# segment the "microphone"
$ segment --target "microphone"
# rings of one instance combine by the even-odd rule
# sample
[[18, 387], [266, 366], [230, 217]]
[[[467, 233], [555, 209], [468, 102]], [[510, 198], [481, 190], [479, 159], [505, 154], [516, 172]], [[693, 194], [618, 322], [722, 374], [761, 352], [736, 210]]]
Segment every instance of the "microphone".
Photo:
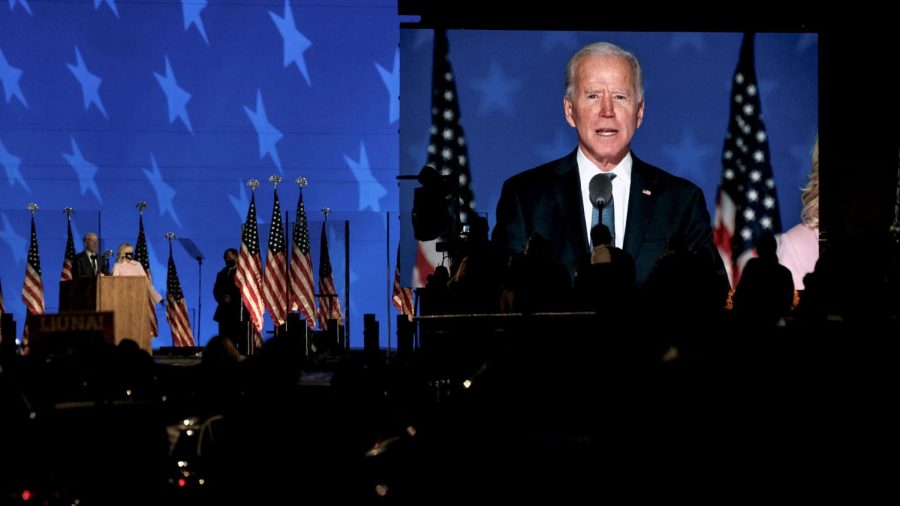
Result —
[[604, 174], [597, 174], [589, 181], [589, 197], [592, 205], [598, 209], [602, 209], [608, 204], [612, 197], [612, 184], [610, 178]]

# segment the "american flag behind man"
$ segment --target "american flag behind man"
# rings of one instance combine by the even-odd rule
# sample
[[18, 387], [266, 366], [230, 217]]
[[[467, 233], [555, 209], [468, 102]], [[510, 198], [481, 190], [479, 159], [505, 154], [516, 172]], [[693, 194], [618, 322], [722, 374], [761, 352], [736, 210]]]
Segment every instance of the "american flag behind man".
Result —
[[285, 242], [285, 235], [281, 217], [279, 200], [276, 187], [274, 195], [274, 201], [265, 270], [263, 281], [263, 293], [266, 308], [276, 326], [284, 324], [287, 317], [288, 294], [286, 277], [287, 257]]
[[67, 239], [62, 270], [60, 278], [61, 281], [72, 280], [72, 268], [75, 256], [75, 249], [71, 225], [71, 217], [70, 212], [71, 208], [66, 208], [67, 218]]
[[733, 288], [737, 285], [743, 265], [754, 255], [753, 248], [761, 234], [781, 232], [781, 222], [766, 130], [762, 119], [761, 104], [754, 62], [754, 34], [744, 34], [739, 60], [733, 77], [729, 123], [722, 156], [723, 170], [717, 197], [714, 232], [714, 240], [725, 265]]
[[[463, 226], [470, 224], [475, 214], [475, 201], [471, 183], [471, 175], [468, 163], [468, 150], [461, 122], [457, 90], [453, 71], [449, 55], [449, 45], [445, 29], [436, 29], [434, 36], [432, 78], [431, 117], [430, 138], [427, 150], [427, 164], [433, 167], [443, 176], [458, 184], [457, 201], [452, 204], [454, 221], [458, 213], [459, 223], [448, 233], [454, 236], [460, 232]], [[437, 251], [435, 247], [436, 241], [426, 241], [418, 244], [415, 272], [413, 278], [414, 286], [423, 286], [427, 277], [443, 259], [443, 254]]]
[[[26, 268], [22, 292], [22, 299], [28, 314], [43, 314], [45, 309], [44, 294], [41, 273], [40, 258], [37, 239], [34, 214], [37, 209], [37, 205], [32, 203], [27, 207], [32, 214], [31, 225], [31, 236]], [[23, 341], [27, 341], [28, 330], [26, 321], [23, 334]]]
[[174, 261], [171, 241], [175, 234], [166, 234], [169, 239], [169, 254], [167, 272], [166, 313], [166, 318], [170, 326], [173, 345], [177, 347], [196, 346], [187, 312], [186, 304]]
[[318, 314], [319, 323], [321, 329], [327, 329], [327, 320], [332, 319], [337, 320], [339, 326], [342, 322], [342, 316], [340, 308], [340, 302], [337, 296], [329, 253], [326, 229], [327, 221], [322, 223], [320, 254], [319, 277], [319, 286], [320, 298]]
[[[138, 202], [138, 208], [141, 214], [139, 216], [139, 232], [135, 247], [133, 259], [141, 264], [152, 285], [152, 277], [150, 267], [148, 248], [142, 218], [142, 211], [147, 207], [145, 202]], [[150, 333], [153, 337], [158, 336], [158, 322], [155, 303], [148, 293], [148, 314]]]
[[[254, 192], [252, 196], [241, 238], [241, 248], [238, 256], [235, 283], [240, 291], [243, 303], [249, 314], [254, 341], [254, 346], [258, 347], [262, 345], [262, 332], [265, 309], [262, 293], [262, 268]], [[255, 180], [250, 180], [251, 187], [254, 191], [259, 182]]]
[[293, 226], [292, 235], [291, 282], [291, 300], [292, 310], [299, 310], [304, 316], [310, 329], [315, 327], [314, 277], [313, 279], [307, 218], [303, 201], [302, 188], [306, 183], [306, 178], [298, 178], [297, 182], [300, 187], [295, 221]]
[[401, 281], [401, 270], [400, 249], [398, 245], [395, 273], [392, 292], [392, 302], [396, 309], [402, 314], [407, 316], [411, 322], [414, 316], [413, 297], [412, 288], [402, 286]]

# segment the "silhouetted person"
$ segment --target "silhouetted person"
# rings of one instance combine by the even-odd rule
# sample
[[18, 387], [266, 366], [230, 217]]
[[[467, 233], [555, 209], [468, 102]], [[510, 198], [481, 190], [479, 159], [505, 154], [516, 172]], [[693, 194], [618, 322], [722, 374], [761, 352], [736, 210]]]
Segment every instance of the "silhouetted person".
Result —
[[228, 248], [224, 254], [225, 267], [217, 273], [214, 289], [214, 296], [218, 305], [213, 319], [219, 323], [219, 335], [228, 337], [234, 342], [241, 353], [246, 354], [247, 350], [247, 342], [248, 314], [242, 314], [243, 305], [240, 291], [235, 283], [236, 267], [238, 252], [235, 248]]
[[794, 287], [791, 271], [779, 263], [776, 253], [777, 245], [774, 235], [766, 234], [759, 238], [756, 246], [758, 257], [749, 260], [742, 272], [740, 281], [733, 296], [735, 316], [742, 322], [763, 325], [773, 325], [789, 313], [793, 302], [793, 293]]
[[547, 240], [538, 233], [533, 233], [528, 241], [523, 255], [512, 255], [504, 284], [503, 309], [508, 311], [525, 313], [560, 310], [566, 309], [571, 298], [571, 280], [567, 269], [561, 264], [553, 260], [551, 246]]
[[577, 269], [574, 284], [577, 304], [587, 309], [599, 309], [605, 305], [613, 309], [628, 309], [636, 294], [635, 267], [633, 258], [625, 251], [613, 245], [611, 233], [606, 225], [598, 224], [591, 228], [591, 242], [594, 246], [590, 254], [584, 256]]
[[420, 299], [420, 314], [425, 315], [443, 314], [448, 312], [449, 301], [448, 300], [449, 294], [447, 285], [450, 279], [449, 271], [445, 265], [440, 265], [435, 268], [435, 272], [427, 276], [427, 282], [425, 287], [419, 289]]

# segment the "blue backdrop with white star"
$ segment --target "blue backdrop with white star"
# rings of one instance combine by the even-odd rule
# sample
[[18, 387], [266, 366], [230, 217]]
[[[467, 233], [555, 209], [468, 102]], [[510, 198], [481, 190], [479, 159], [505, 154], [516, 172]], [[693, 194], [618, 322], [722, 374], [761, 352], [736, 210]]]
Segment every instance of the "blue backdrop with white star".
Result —
[[[201, 345], [214, 333], [212, 285], [226, 247], [237, 247], [250, 196], [244, 182], [252, 177], [264, 182], [256, 192], [262, 248], [265, 252], [273, 198], [269, 175], [283, 175], [286, 181], [278, 190], [282, 206], [292, 219], [298, 193], [291, 181], [302, 175], [310, 180], [303, 197], [310, 217], [311, 252], [317, 271], [322, 207], [333, 208], [328, 228], [334, 276], [343, 307], [347, 306], [344, 284], [349, 276], [351, 344], [362, 346], [362, 314], [374, 312], [381, 323], [381, 343], [387, 343], [388, 298], [399, 234], [399, 213], [410, 208], [405, 183], [402, 197], [394, 176], [418, 172], [425, 160], [430, 107], [431, 31], [400, 31], [395, 2], [364, 1], [335, 5], [276, 0], [245, 2], [93, 0], [58, 2], [11, 0], [0, 4], [0, 166], [0, 232], [0, 277], [6, 306], [21, 324], [25, 315], [20, 295], [28, 246], [28, 202], [38, 202], [37, 226], [48, 312], [56, 310], [65, 239], [64, 206], [76, 208], [72, 229], [77, 239], [88, 231], [101, 231], [104, 250], [137, 238], [136, 201], [150, 204], [144, 216], [155, 283], [161, 292], [165, 286], [166, 231], [192, 239], [206, 256], [199, 287], [197, 262], [178, 244], [173, 250], [195, 330], [198, 295], [202, 295]], [[567, 153], [576, 142], [561, 113], [563, 69], [567, 57], [583, 43], [605, 38], [636, 51], [645, 68], [648, 107], [634, 146], [639, 156], [701, 184], [712, 207], [720, 171], [719, 157], [726, 125], [729, 87], [740, 41], [739, 34], [629, 34], [451, 31], [449, 38], [478, 209], [492, 218], [501, 183], [510, 174]], [[799, 187], [804, 181], [817, 122], [817, 40], [814, 34], [765, 34], [757, 37], [757, 64], [784, 225], [799, 221]], [[344, 219], [351, 223], [350, 270], [344, 269]], [[153, 346], [170, 346], [171, 338], [160, 307], [160, 335]]]
[[[212, 286], [226, 247], [238, 247], [250, 196], [244, 182], [253, 177], [263, 182], [256, 194], [264, 255], [274, 196], [267, 177], [276, 173], [286, 178], [279, 191], [282, 207], [293, 219], [298, 193], [292, 181], [302, 175], [311, 181], [303, 193], [309, 218], [313, 263], [317, 269], [322, 206], [334, 209], [329, 221], [331, 259], [342, 306], [346, 306], [344, 280], [350, 276], [352, 344], [362, 346], [362, 313], [376, 313], [383, 323], [387, 314], [386, 212], [397, 210], [399, 52], [396, 4], [364, 1], [351, 5], [309, 5], [281, 0], [243, 2], [98, 0], [55, 2], [19, 0], [0, 4], [0, 81], [4, 94], [0, 109], [0, 209], [0, 273], [6, 306], [22, 326], [24, 311], [20, 296], [28, 245], [27, 202], [38, 202], [37, 225], [48, 311], [55, 311], [66, 236], [63, 206], [76, 208], [73, 226], [79, 251], [83, 233], [100, 230], [104, 249], [114, 249], [123, 241], [135, 242], [138, 228], [137, 200], [149, 202], [144, 216], [155, 286], [165, 289], [166, 231], [192, 239], [206, 256], [199, 288], [197, 262], [177, 243], [173, 251], [193, 322], [197, 317], [198, 294], [202, 294], [201, 345], [215, 332]], [[344, 270], [344, 219], [351, 221], [351, 269]], [[160, 306], [160, 335], [153, 346], [168, 346], [172, 341]]]

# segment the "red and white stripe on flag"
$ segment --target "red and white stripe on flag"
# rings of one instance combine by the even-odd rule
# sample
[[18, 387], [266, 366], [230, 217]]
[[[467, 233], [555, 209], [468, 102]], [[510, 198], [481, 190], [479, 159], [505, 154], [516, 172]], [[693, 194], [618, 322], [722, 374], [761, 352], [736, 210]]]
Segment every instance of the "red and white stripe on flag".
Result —
[[237, 269], [235, 277], [235, 283], [240, 292], [244, 305], [248, 311], [254, 336], [254, 346], [258, 347], [262, 345], [262, 338], [263, 318], [265, 310], [262, 294], [262, 270], [258, 232], [256, 217], [255, 193], [251, 198], [246, 222], [243, 227], [241, 246], [237, 261]]
[[284, 231], [282, 223], [279, 199], [276, 188], [274, 196], [274, 201], [268, 245], [266, 265], [262, 288], [266, 308], [272, 320], [276, 326], [284, 324], [287, 318], [288, 295], [287, 286], [287, 257]]
[[292, 250], [290, 267], [291, 285], [291, 309], [300, 311], [304, 316], [309, 328], [314, 328], [316, 319], [315, 308], [315, 288], [310, 251], [308, 225], [301, 188], [299, 194], [296, 216], [292, 232]]

